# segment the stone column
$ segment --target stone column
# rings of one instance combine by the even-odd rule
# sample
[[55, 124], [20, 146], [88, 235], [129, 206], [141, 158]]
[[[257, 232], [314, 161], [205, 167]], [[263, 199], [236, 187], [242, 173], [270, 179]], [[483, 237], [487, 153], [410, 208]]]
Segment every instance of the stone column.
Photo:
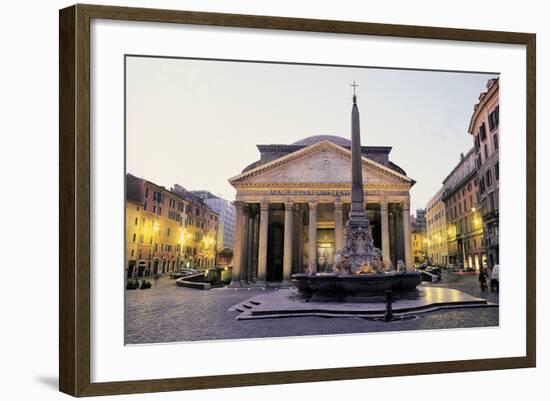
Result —
[[258, 252], [259, 256], [258, 261], [258, 284], [265, 284], [266, 280], [267, 264], [267, 253], [268, 235], [269, 213], [269, 204], [266, 200], [260, 203], [260, 217], [259, 240], [259, 247]]
[[309, 274], [317, 274], [317, 203], [311, 202], [309, 205]]
[[242, 231], [241, 254], [241, 281], [246, 282], [248, 277], [249, 259], [249, 235], [250, 221], [249, 217], [250, 211], [248, 204], [247, 203], [243, 209], [242, 226]]
[[334, 204], [335, 231], [335, 252], [339, 251], [343, 248], [344, 242], [343, 222], [342, 209], [342, 205], [341, 200], [337, 199]]
[[405, 254], [405, 264], [407, 268], [412, 268], [413, 264], [412, 253], [411, 230], [410, 223], [410, 204], [408, 200], [403, 203], [403, 217], [402, 215], [403, 225], [404, 248]]
[[255, 253], [257, 249], [257, 245], [255, 242], [255, 231], [256, 227], [255, 223], [256, 221], [255, 214], [251, 208], [248, 218], [248, 242], [247, 240], [248, 248], [248, 256], [247, 260], [248, 267], [246, 279], [250, 283], [254, 281], [255, 271], [254, 273], [255, 265], [254, 266], [255, 259]]
[[235, 288], [241, 286], [241, 262], [242, 264], [241, 256], [242, 244], [243, 222], [244, 218], [243, 213], [244, 202], [235, 202], [236, 212], [234, 250], [233, 260], [232, 279], [230, 287]]
[[285, 211], [284, 234], [284, 243], [283, 266], [283, 282], [290, 282], [290, 277], [292, 270], [292, 259], [293, 225], [293, 202], [289, 201], [285, 203]]
[[388, 208], [388, 204], [385, 200], [380, 204], [381, 218], [381, 232], [382, 240], [381, 238], [382, 246], [382, 256], [385, 268], [391, 267], [390, 246], [389, 223]]

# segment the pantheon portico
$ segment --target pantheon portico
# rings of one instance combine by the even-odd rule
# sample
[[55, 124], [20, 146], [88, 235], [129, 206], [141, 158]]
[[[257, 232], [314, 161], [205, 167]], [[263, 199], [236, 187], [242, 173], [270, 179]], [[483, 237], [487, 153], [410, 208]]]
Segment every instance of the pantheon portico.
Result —
[[[322, 135], [309, 137], [290, 145], [257, 145], [260, 152], [260, 160], [245, 168], [241, 174], [228, 180], [236, 190], [237, 219], [236, 224], [232, 286], [263, 284], [267, 282], [288, 282], [292, 273], [331, 271], [335, 253], [342, 248], [344, 241], [344, 225], [350, 209], [351, 195], [351, 141], [335, 136]], [[398, 260], [403, 260], [407, 266], [412, 266], [412, 250], [410, 224], [410, 189], [415, 183], [401, 168], [388, 159], [392, 147], [362, 146], [363, 183], [366, 213], [373, 227], [374, 245], [381, 249], [383, 261], [387, 268], [396, 265]]]

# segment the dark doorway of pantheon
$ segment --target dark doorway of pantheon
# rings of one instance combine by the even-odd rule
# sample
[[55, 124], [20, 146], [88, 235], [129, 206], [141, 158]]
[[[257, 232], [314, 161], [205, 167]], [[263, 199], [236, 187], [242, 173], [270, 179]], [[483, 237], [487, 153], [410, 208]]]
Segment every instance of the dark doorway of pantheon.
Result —
[[266, 277], [267, 281], [282, 281], [283, 277], [283, 266], [284, 232], [283, 223], [275, 222], [268, 225], [268, 239], [267, 268]]

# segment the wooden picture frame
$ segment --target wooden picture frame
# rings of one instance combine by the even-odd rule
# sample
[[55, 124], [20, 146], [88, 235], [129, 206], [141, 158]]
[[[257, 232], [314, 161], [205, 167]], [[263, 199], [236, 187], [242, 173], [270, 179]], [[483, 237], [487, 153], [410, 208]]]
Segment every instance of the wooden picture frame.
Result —
[[[535, 60], [536, 38], [534, 34], [369, 23], [181, 11], [87, 5], [75, 5], [61, 10], [59, 18], [60, 36], [60, 87], [59, 120], [60, 128], [59, 203], [60, 227], [59, 246], [60, 258], [59, 315], [60, 319], [59, 334], [59, 391], [75, 396], [84, 396], [198, 389], [382, 377], [534, 367], [536, 362], [536, 257], [536, 126]], [[286, 371], [129, 381], [92, 383], [90, 379], [91, 345], [90, 322], [90, 120], [90, 21], [96, 19], [173, 23], [216, 26], [367, 35], [525, 45], [526, 49], [527, 93], [526, 143], [527, 147], [526, 240], [526, 356], [518, 357], [375, 366]]]

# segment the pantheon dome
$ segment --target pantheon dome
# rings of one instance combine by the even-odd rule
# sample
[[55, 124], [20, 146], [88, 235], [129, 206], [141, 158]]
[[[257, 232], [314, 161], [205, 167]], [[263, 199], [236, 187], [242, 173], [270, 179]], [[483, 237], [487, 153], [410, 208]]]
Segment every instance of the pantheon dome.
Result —
[[337, 145], [344, 147], [351, 147], [351, 142], [349, 139], [333, 135], [317, 135], [313, 136], [310, 136], [295, 142], [291, 145], [299, 145], [308, 146], [322, 141], [327, 140]]
[[[351, 141], [346, 138], [334, 135], [312, 135], [304, 138], [290, 144], [258, 144], [257, 147], [260, 153], [260, 159], [244, 168], [243, 173], [251, 170], [259, 166], [280, 158], [289, 154], [324, 141], [328, 141], [336, 145], [343, 147], [347, 149], [351, 149]], [[406, 173], [401, 167], [394, 163], [388, 158], [392, 148], [391, 146], [361, 146], [363, 156], [367, 158], [383, 165], [401, 174], [406, 175]]]

